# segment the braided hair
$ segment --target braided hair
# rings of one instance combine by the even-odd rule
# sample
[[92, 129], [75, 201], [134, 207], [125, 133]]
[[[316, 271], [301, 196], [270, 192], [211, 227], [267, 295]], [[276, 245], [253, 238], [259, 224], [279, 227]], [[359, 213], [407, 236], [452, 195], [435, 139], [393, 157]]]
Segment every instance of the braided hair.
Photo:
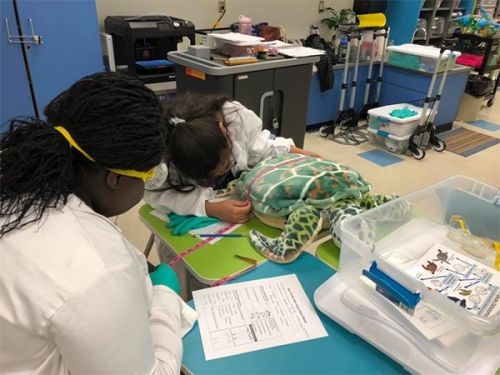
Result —
[[[60, 208], [66, 204], [69, 195], [78, 192], [84, 172], [94, 172], [102, 168], [113, 168], [146, 171], [159, 164], [164, 150], [164, 136], [161, 124], [161, 108], [155, 94], [138, 79], [118, 73], [98, 73], [83, 78], [52, 100], [43, 111], [48, 121], [30, 118], [10, 120], [9, 131], [2, 135], [0, 141], [0, 218], [2, 222], [0, 238], [11, 231], [40, 220], [48, 208]], [[95, 159], [95, 163], [86, 159], [76, 150], [55, 130], [55, 126], [64, 126], [81, 148]]]
[[[194, 181], [201, 184], [208, 179], [210, 175], [223, 160], [231, 157], [232, 145], [228, 136], [220, 130], [219, 124], [222, 120], [223, 125], [228, 126], [224, 122], [222, 111], [223, 104], [231, 100], [227, 97], [216, 95], [205, 95], [189, 92], [183, 95], [179, 95], [169, 101], [164, 102], [163, 122], [167, 130], [167, 152], [164, 158], [169, 167], [168, 182], [169, 187], [182, 192], [189, 192], [195, 187], [190, 181]], [[170, 173], [173, 169], [176, 173]], [[173, 165], [175, 169], [169, 168]]]

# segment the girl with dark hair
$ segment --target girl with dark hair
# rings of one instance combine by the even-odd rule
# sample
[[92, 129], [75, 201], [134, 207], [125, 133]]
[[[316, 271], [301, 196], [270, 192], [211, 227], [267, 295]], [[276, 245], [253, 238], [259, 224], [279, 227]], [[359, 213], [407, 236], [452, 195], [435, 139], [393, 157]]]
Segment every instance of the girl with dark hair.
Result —
[[99, 73], [82, 79], [53, 100], [45, 109], [46, 122], [34, 119], [12, 120], [9, 131], [0, 138], [0, 263], [2, 267], [0, 275], [0, 367], [4, 373], [77, 374], [179, 374], [182, 355], [181, 335], [193, 324], [193, 313], [171, 289], [163, 285], [153, 286], [148, 276], [145, 258], [120, 232], [108, 218], [125, 212], [141, 201], [145, 182], [152, 176], [165, 151], [164, 136], [160, 120], [161, 108], [154, 94], [137, 79], [114, 73]]
[[188, 93], [165, 103], [164, 120], [167, 131], [167, 153], [164, 158], [166, 163], [154, 179], [146, 185], [145, 200], [163, 214], [170, 211], [183, 215], [212, 216], [227, 221], [240, 223], [247, 220], [251, 209], [249, 202], [230, 200], [214, 202], [214, 189], [224, 187], [242, 171], [248, 170], [259, 162], [274, 155], [291, 152], [316, 156], [320, 155], [295, 147], [292, 139], [277, 137], [273, 138], [270, 132], [262, 129], [262, 121], [254, 112], [246, 108], [241, 104], [226, 97]]

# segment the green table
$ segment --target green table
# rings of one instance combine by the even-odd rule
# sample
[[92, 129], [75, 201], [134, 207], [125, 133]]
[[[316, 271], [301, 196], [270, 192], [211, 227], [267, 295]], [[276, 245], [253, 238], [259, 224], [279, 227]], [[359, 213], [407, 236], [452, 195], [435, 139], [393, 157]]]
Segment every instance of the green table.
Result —
[[[248, 236], [243, 237], [229, 238], [223, 238], [213, 244], [208, 244], [183, 258], [182, 260], [191, 274], [200, 282], [207, 285], [211, 285], [222, 278], [234, 275], [246, 269], [250, 264], [243, 260], [239, 259], [236, 255], [254, 259], [260, 264], [266, 260], [263, 256], [254, 249], [251, 244]], [[143, 223], [151, 230], [152, 234], [156, 236], [175, 254], [179, 254], [201, 242], [201, 240], [190, 235], [177, 236], [173, 236], [171, 229], [167, 228], [165, 221], [161, 220], [152, 214], [153, 208], [146, 204], [139, 209], [139, 215]], [[236, 229], [232, 233], [248, 234], [251, 229], [255, 229], [268, 236], [275, 237], [279, 235], [281, 231], [270, 227], [253, 218]], [[148, 245], [153, 245], [151, 240]]]
[[316, 256], [325, 263], [330, 266], [336, 270], [338, 270], [340, 257], [340, 250], [338, 246], [334, 242], [331, 238], [325, 241], [316, 247]]

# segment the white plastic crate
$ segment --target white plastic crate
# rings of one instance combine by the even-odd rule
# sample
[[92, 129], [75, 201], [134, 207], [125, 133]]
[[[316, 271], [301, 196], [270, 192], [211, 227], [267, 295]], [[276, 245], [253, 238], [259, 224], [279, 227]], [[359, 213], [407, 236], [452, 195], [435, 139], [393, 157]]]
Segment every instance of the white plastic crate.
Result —
[[407, 152], [411, 135], [400, 137], [394, 136], [387, 133], [382, 135], [377, 130], [370, 128], [367, 129], [370, 134], [372, 143], [380, 146], [385, 148], [389, 151], [394, 153], [403, 154]]
[[[368, 110], [369, 122], [369, 128], [376, 130], [381, 133], [386, 133], [394, 135], [398, 137], [404, 137], [412, 134], [417, 126], [422, 114], [422, 108], [406, 103], [402, 103], [400, 104], [395, 104], [376, 108]], [[393, 110], [406, 108], [417, 113], [413, 116], [409, 117], [403, 119], [389, 115]]]
[[[436, 62], [439, 63], [437, 72], [441, 72], [445, 70], [446, 65], [450, 51], [447, 49], [439, 60], [440, 49], [432, 46], [425, 46], [414, 44], [403, 44], [396, 46], [391, 46], [387, 47], [387, 58], [386, 60], [389, 64], [409, 69], [433, 73]], [[461, 53], [455, 51], [454, 53], [457, 57], [461, 55]], [[450, 69], [454, 68], [455, 64], [450, 65]]]
[[238, 56], [247, 56], [256, 54], [254, 47], [260, 44], [264, 41], [264, 38], [260, 37], [251, 36], [239, 33], [229, 32], [231, 33], [213, 33], [207, 34], [211, 41], [211, 46], [217, 51], [225, 55], [237, 57]]
[[[358, 335], [400, 363], [411, 372], [426, 374], [493, 374], [500, 365], [500, 314], [487, 317], [479, 317], [435, 290], [429, 290], [424, 283], [406, 273], [409, 268], [416, 266], [420, 258], [436, 241], [443, 244], [481, 264], [491, 265], [491, 258], [478, 259], [465, 252], [448, 237], [448, 224], [452, 215], [460, 215], [467, 223], [473, 234], [500, 241], [500, 193], [498, 189], [467, 177], [457, 176], [385, 204], [341, 223], [341, 253], [339, 271], [315, 291], [315, 302], [319, 309], [350, 331]], [[421, 299], [416, 308], [429, 308], [449, 324], [448, 330], [431, 338], [409, 321], [407, 313], [364, 281], [361, 276], [374, 262], [392, 279], [412, 293], [418, 293]], [[402, 205], [403, 201], [411, 207], [408, 215], [388, 221], [380, 220]], [[361, 241], [363, 223], [374, 223], [375, 243]]]

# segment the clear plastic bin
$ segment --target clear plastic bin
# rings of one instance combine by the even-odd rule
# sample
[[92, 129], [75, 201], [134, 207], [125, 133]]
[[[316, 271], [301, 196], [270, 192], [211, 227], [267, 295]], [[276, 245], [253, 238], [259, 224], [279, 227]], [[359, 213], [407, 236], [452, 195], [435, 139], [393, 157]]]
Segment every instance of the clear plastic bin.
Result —
[[[474, 235], [500, 241], [500, 191], [496, 188], [467, 177], [456, 176], [368, 211], [341, 223], [341, 254], [338, 272], [315, 292], [315, 301], [318, 308], [337, 322], [366, 340], [413, 372], [425, 374], [493, 374], [500, 365], [500, 314], [481, 317], [435, 290], [428, 289], [424, 283], [408, 274], [407, 270], [418, 265], [421, 258], [437, 241], [479, 264], [491, 267], [491, 258], [477, 258], [465, 251], [448, 237], [450, 220], [453, 215], [458, 215], [465, 220]], [[441, 328], [430, 323], [430, 332], [423, 334], [424, 330], [411, 323], [407, 312], [374, 288], [361, 277], [375, 262], [381, 270], [396, 283], [410, 293], [418, 294], [420, 299], [415, 309], [428, 309], [448, 325], [446, 330], [431, 337], [433, 331]], [[430, 321], [427, 317], [421, 321], [427, 325]], [[372, 236], [367, 235], [367, 228], [371, 228]], [[493, 250], [491, 256], [496, 257]]]
[[432, 25], [431, 32], [432, 35], [439, 35], [443, 33], [444, 32], [445, 22], [446, 22], [444, 17], [435, 17]]
[[[422, 108], [406, 103], [401, 103], [370, 109], [368, 112], [368, 120], [369, 128], [377, 130], [377, 131], [391, 134], [400, 137], [411, 135], [417, 126], [422, 114]], [[394, 110], [406, 108], [417, 113], [415, 115], [403, 119], [396, 117], [390, 115]]]
[[[443, 55], [439, 61], [440, 49], [432, 46], [424, 46], [413, 44], [405, 44], [397, 46], [391, 46], [387, 47], [387, 63], [409, 69], [433, 73], [436, 62], [439, 63], [437, 72], [444, 72], [450, 51], [448, 50], [443, 53]], [[457, 57], [462, 54], [458, 52], [453, 52]], [[450, 65], [450, 69], [454, 68], [455, 64]]]
[[220, 33], [222, 34], [214, 33], [208, 34], [210, 41], [210, 46], [223, 55], [234, 57], [245, 56], [251, 56], [256, 55], [256, 46], [260, 45], [265, 38], [251, 36], [238, 33], [230, 33]]
[[402, 137], [398, 137], [393, 135], [387, 134], [383, 134], [372, 128], [368, 128], [369, 133], [371, 142], [379, 147], [384, 148], [391, 152], [401, 154], [406, 154], [408, 150], [410, 135]]

